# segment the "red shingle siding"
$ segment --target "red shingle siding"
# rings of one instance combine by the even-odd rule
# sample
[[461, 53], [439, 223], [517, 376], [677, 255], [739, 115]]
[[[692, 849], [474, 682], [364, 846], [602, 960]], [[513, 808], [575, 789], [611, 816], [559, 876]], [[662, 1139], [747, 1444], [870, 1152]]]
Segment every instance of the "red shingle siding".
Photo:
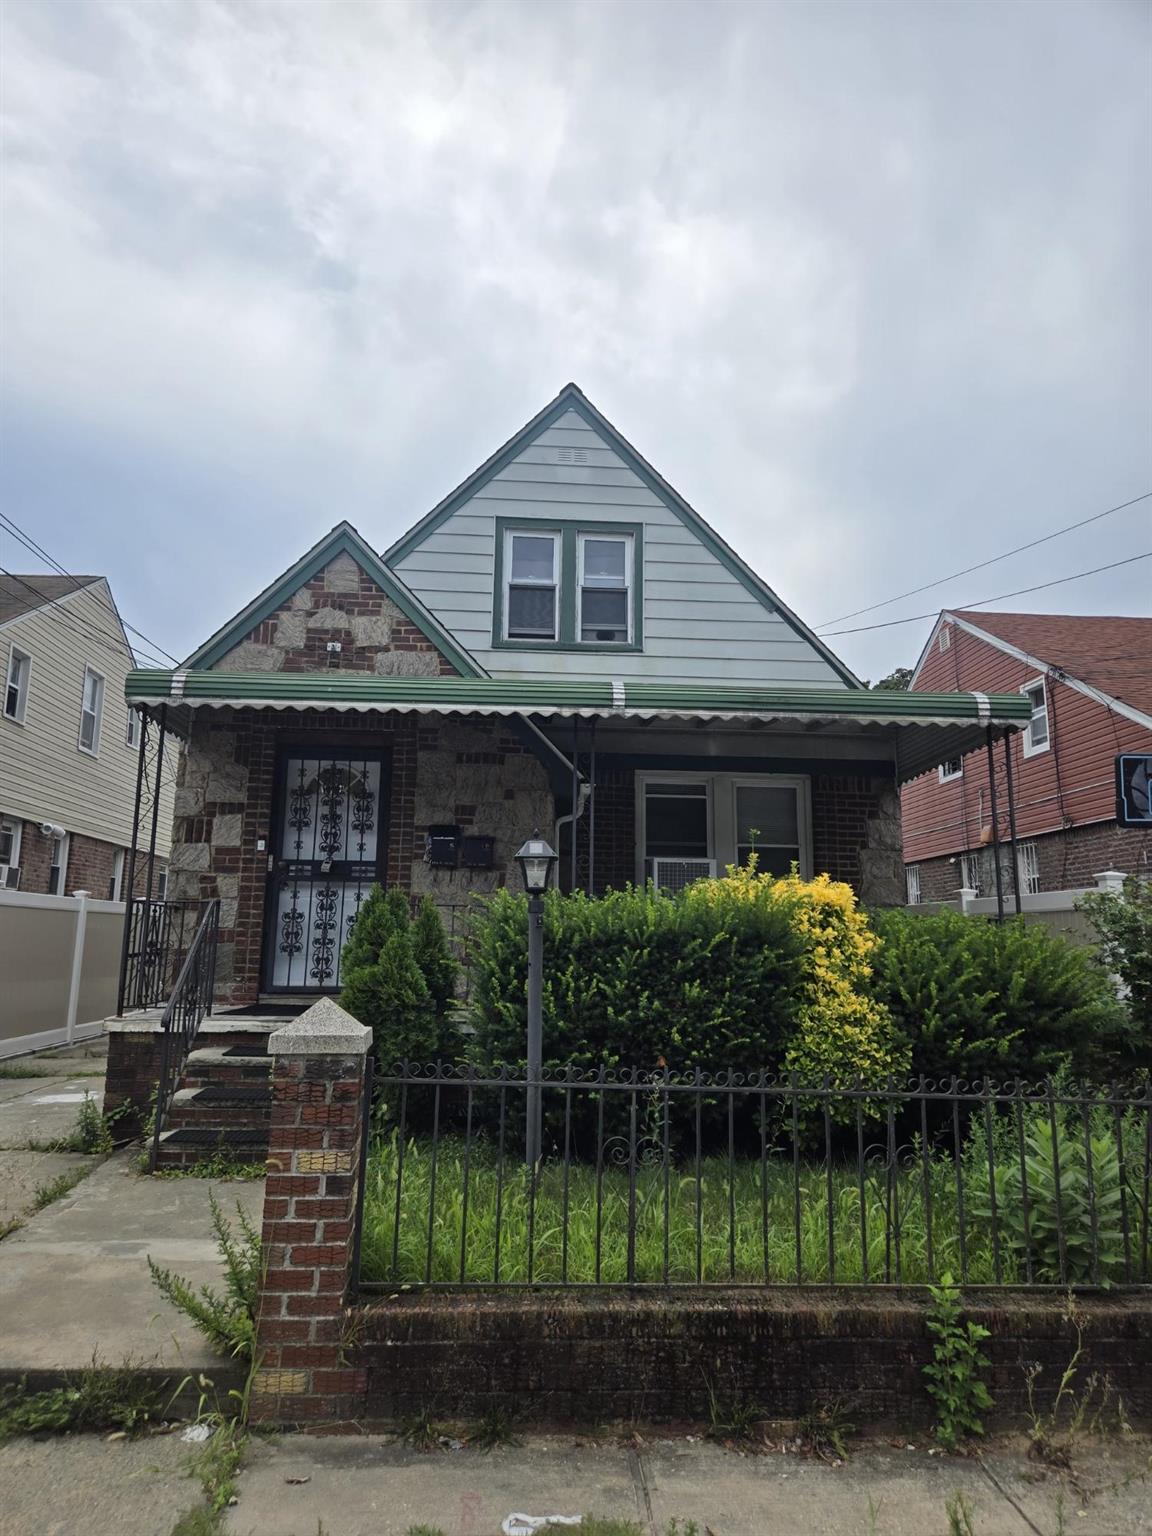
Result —
[[[1114, 760], [1118, 752], [1152, 751], [1152, 733], [1051, 675], [1046, 677], [1051, 748], [1025, 758], [1022, 731], [1011, 738], [1018, 836], [1022, 839], [1115, 819]], [[902, 794], [905, 861], [912, 863], [979, 847], [991, 824], [988, 764], [983, 749], [965, 759], [963, 779], [941, 784], [935, 770], [905, 786]], [[951, 645], [941, 653], [935, 639], [916, 680], [917, 692], [951, 691], [1015, 692], [1036, 679], [1042, 670], [1009, 656], [985, 640], [951, 625]], [[1002, 745], [996, 744], [995, 763], [1002, 836], [1007, 837], [1007, 789]]]

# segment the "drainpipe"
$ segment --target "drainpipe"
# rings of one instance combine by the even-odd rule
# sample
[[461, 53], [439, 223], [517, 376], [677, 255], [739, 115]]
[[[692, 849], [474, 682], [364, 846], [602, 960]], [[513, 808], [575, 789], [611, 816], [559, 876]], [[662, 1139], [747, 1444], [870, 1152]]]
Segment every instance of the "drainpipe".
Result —
[[[558, 818], [554, 824], [554, 836], [553, 845], [558, 849], [560, 845], [561, 828], [580, 819], [586, 809], [591, 792], [591, 786], [578, 772], [575, 766], [545, 734], [542, 730], [526, 717], [520, 717], [525, 727], [533, 733], [556, 761], [559, 768], [571, 777], [576, 787], [576, 797], [574, 811]], [[576, 828], [573, 824], [573, 837]]]

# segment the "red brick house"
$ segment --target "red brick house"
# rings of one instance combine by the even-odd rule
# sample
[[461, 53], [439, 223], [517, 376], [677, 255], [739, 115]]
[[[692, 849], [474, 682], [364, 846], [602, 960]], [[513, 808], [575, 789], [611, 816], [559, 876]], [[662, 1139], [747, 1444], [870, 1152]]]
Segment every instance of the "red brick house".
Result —
[[[1123, 754], [1152, 754], [1152, 618], [943, 611], [913, 673], [911, 691], [932, 693], [944, 689], [1020, 694], [1030, 699], [1030, 725], [994, 754], [996, 794], [1002, 837], [1007, 837], [1008, 773], [1013, 783], [1021, 894], [1031, 894], [1089, 886], [1098, 872], [1151, 873], [1152, 829], [1118, 825], [1116, 761]], [[993, 893], [991, 788], [986, 753], [960, 754], [904, 785], [901, 794], [905, 861], [910, 901], [952, 900], [961, 887], [975, 888], [984, 897]], [[1004, 888], [1013, 890], [1011, 851], [1002, 846]]]

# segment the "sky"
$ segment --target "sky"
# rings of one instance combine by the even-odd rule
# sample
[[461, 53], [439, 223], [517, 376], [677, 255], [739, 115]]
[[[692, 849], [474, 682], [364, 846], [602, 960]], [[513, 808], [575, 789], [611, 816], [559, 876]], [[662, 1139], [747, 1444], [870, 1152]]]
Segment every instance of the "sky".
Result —
[[[383, 550], [572, 380], [808, 623], [825, 633], [966, 604], [1152, 551], [1150, 501], [987, 569], [838, 625], [833, 621], [1152, 490], [1152, 7], [1147, 0], [870, 0], [755, 3], [751, 0], [308, 0], [4, 0], [0, 31], [0, 507], [70, 571], [107, 574], [126, 619], [181, 658], [343, 517]], [[993, 605], [1028, 611], [1152, 613], [1152, 560]], [[868, 679], [915, 660], [931, 626], [923, 621], [829, 639], [851, 668]], [[38, 569], [10, 535], [0, 534], [0, 566]]]

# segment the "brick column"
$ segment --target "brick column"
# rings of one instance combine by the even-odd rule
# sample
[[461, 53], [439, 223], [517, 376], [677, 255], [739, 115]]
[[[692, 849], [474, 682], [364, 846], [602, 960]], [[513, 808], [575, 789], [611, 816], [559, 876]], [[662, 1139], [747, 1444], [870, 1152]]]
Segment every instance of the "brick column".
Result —
[[258, 1366], [252, 1383], [251, 1412], [253, 1419], [286, 1424], [347, 1418], [364, 1386], [364, 1373], [345, 1364], [345, 1299], [349, 1282], [361, 1142], [364, 1079], [371, 1032], [329, 999], [324, 999], [268, 1038], [273, 1058], [273, 1097], [262, 1234], [265, 1270], [257, 1329]]

